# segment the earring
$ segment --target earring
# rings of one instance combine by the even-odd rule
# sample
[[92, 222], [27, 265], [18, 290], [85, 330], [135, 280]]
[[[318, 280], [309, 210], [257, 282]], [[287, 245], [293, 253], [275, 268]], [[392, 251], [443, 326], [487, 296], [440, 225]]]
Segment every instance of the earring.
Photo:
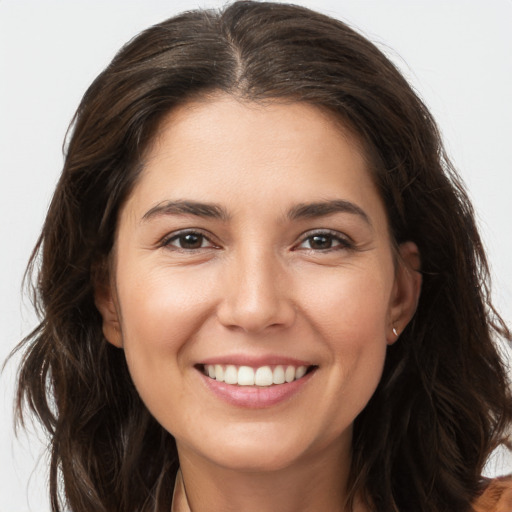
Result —
[[393, 334], [397, 337], [399, 336], [397, 329], [394, 326], [392, 329]]

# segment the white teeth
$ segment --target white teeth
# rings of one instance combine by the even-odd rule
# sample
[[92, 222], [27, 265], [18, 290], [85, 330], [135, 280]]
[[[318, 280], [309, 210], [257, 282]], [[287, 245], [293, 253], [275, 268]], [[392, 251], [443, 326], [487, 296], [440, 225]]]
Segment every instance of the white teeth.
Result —
[[273, 377], [273, 372], [269, 366], [264, 366], [257, 369], [255, 373], [255, 385], [260, 386], [268, 386], [272, 385]]
[[284, 369], [282, 366], [278, 366], [274, 368], [273, 377], [273, 384], [283, 384], [285, 381], [285, 374]]
[[296, 367], [289, 364], [286, 368], [279, 364], [272, 369], [270, 366], [263, 366], [258, 368], [254, 368], [247, 366], [221, 365], [218, 364], [214, 365], [204, 365], [204, 373], [213, 379], [233, 385], [267, 387], [273, 385], [278, 385], [292, 382], [303, 377], [307, 372], [307, 366], [302, 366]]
[[217, 381], [221, 381], [222, 383], [224, 380], [224, 371], [222, 366], [220, 365], [215, 365], [215, 377]]
[[253, 368], [246, 366], [241, 366], [238, 370], [238, 385], [245, 386], [253, 386], [255, 383], [255, 373]]
[[305, 366], [302, 366], [298, 367], [295, 373], [295, 379], [299, 379], [303, 377], [306, 373], [307, 371], [307, 367]]
[[224, 373], [224, 382], [225, 382], [229, 384], [237, 384], [238, 382], [238, 373], [237, 368], [233, 365], [228, 365]]
[[285, 375], [285, 379], [287, 383], [292, 382], [295, 378], [295, 367], [291, 366], [289, 366], [286, 368]]

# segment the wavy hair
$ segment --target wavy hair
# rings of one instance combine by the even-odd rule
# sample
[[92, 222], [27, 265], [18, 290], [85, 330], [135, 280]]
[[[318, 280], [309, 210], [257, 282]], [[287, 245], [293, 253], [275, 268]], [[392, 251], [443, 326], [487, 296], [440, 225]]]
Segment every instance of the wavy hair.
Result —
[[423, 286], [417, 312], [397, 343], [389, 347], [383, 377], [373, 397], [355, 421], [349, 489], [350, 502], [359, 493], [374, 510], [393, 512], [469, 511], [483, 484], [482, 469], [491, 451], [504, 441], [512, 416], [512, 401], [505, 369], [495, 343], [498, 338], [510, 340], [512, 335], [491, 305], [487, 262], [470, 203], [461, 181], [446, 156], [437, 127], [426, 107], [394, 66], [377, 47], [342, 22], [298, 6], [240, 0], [219, 11], [200, 10], [184, 13], [146, 30], [125, 45], [87, 90], [73, 119], [64, 167], [27, 272], [35, 274], [35, 299], [41, 323], [16, 349], [25, 351], [18, 379], [17, 412], [22, 423], [25, 408], [35, 414], [49, 433], [51, 510], [149, 512], [169, 510], [178, 462], [175, 441], [148, 412], [132, 384], [123, 353], [105, 341], [93, 295], [93, 280], [101, 279], [113, 245], [118, 213], [141, 173], [144, 154], [164, 116], [178, 104], [219, 91], [257, 103], [272, 99], [305, 102], [328, 110], [360, 137], [370, 161], [373, 176], [385, 204], [394, 242], [415, 241], [421, 253]]

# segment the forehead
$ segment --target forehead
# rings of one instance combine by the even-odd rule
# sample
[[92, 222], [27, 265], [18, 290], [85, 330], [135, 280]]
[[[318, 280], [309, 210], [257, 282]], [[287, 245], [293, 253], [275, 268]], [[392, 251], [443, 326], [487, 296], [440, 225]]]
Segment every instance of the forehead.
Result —
[[159, 200], [182, 199], [231, 203], [238, 209], [241, 197], [247, 207], [271, 203], [287, 209], [297, 203], [330, 199], [348, 199], [367, 206], [371, 203], [382, 209], [382, 205], [372, 178], [366, 156], [357, 137], [332, 114], [312, 105], [301, 103], [268, 102], [264, 104], [241, 101], [225, 94], [187, 103], [170, 112], [160, 125], [146, 154], [141, 177], [128, 202], [135, 207], [144, 208]]
[[223, 151], [227, 152], [240, 147], [253, 157], [263, 157], [266, 150], [280, 151], [292, 148], [297, 152], [299, 144], [310, 153], [315, 145], [320, 152], [325, 145], [343, 139], [346, 145], [359, 157], [366, 160], [366, 153], [358, 136], [337, 115], [326, 108], [303, 102], [286, 101], [277, 99], [258, 102], [241, 99], [225, 94], [218, 93], [205, 96], [178, 106], [163, 119], [146, 154], [146, 163], [181, 144], [192, 144], [195, 150], [200, 146], [204, 151], [213, 150], [216, 156], [221, 156]]

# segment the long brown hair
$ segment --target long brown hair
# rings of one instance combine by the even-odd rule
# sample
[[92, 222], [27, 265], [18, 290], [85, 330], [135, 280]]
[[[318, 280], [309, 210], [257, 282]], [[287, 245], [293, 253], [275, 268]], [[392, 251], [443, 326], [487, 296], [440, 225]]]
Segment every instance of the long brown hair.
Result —
[[355, 421], [349, 493], [352, 499], [359, 492], [376, 511], [466, 511], [482, 486], [481, 472], [488, 455], [502, 440], [512, 420], [512, 402], [504, 367], [494, 343], [498, 337], [510, 340], [512, 336], [490, 303], [488, 268], [470, 203], [460, 180], [446, 156], [435, 124], [428, 110], [388, 59], [370, 42], [343, 23], [307, 9], [291, 5], [238, 1], [221, 11], [197, 11], [185, 13], [146, 30], [127, 44], [88, 89], [74, 117], [64, 168], [28, 269], [36, 273], [36, 305], [42, 317], [39, 326], [20, 344], [25, 353], [19, 376], [17, 404], [20, 419], [26, 404], [49, 432], [51, 457], [50, 490], [53, 511], [168, 511], [178, 462], [174, 439], [150, 415], [133, 387], [123, 353], [105, 341], [93, 296], [93, 280], [101, 279], [112, 248], [119, 209], [129, 195], [143, 167], [143, 156], [163, 116], [179, 103], [218, 90], [253, 102], [276, 98], [310, 103], [333, 113], [360, 137], [371, 161], [372, 172], [386, 206], [394, 242], [413, 240], [419, 247], [422, 259], [423, 289], [415, 317], [388, 352], [383, 377], [372, 399]]

